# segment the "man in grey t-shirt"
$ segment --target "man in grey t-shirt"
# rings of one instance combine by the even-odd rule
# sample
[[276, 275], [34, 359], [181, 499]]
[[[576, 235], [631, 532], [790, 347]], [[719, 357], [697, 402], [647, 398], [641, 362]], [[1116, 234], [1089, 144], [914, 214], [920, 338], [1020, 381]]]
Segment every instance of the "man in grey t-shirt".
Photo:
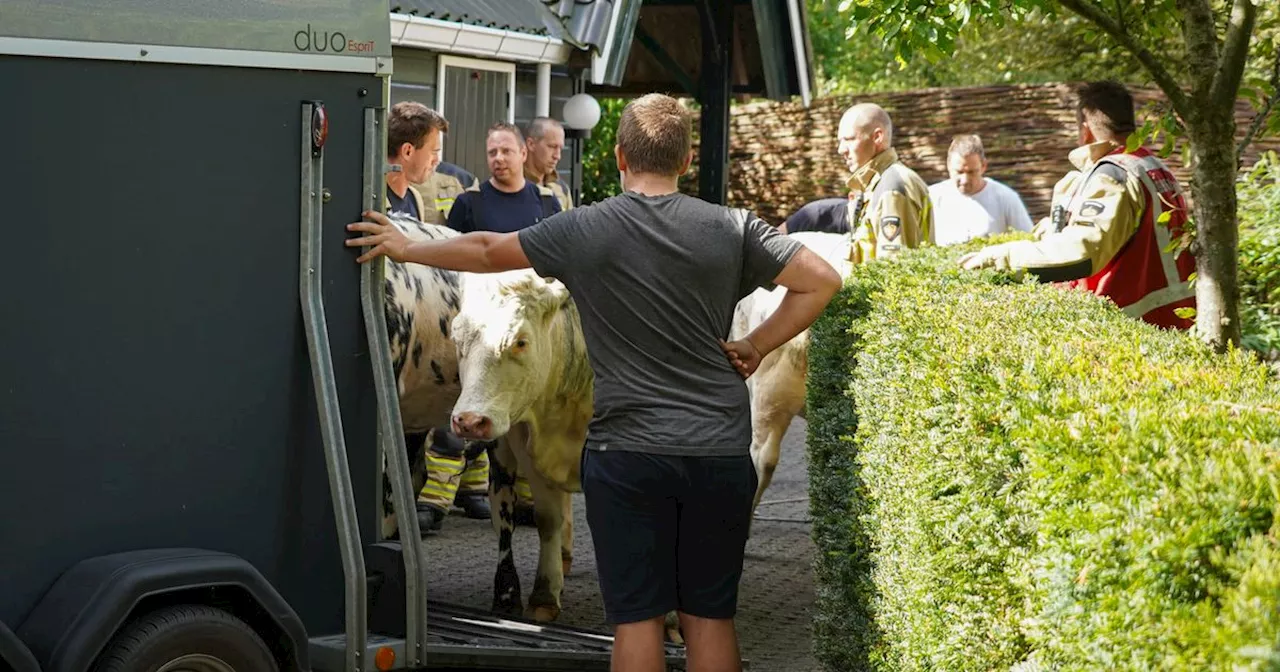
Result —
[[[756, 477], [749, 453], [751, 434], [749, 398], [744, 379], [753, 373], [764, 355], [808, 328], [841, 285], [841, 278], [827, 262], [754, 216], [679, 194], [676, 181], [691, 163], [691, 116], [675, 99], [653, 93], [630, 102], [619, 119], [616, 153], [625, 193], [598, 203], [561, 213], [514, 234], [478, 232], [443, 241], [408, 242], [380, 213], [364, 213], [370, 220], [347, 227], [368, 235], [346, 241], [348, 246], [373, 246], [357, 260], [362, 263], [384, 253], [394, 259], [472, 272], [495, 272], [528, 267], [564, 282], [577, 306], [595, 379], [594, 411], [583, 456], [581, 478], [608, 622], [614, 624], [613, 671], [663, 670], [664, 614], [678, 609], [692, 670], [740, 670], [740, 656], [733, 621]], [[790, 290], [774, 314], [741, 341], [725, 342], [737, 302], [758, 287], [778, 284]]]

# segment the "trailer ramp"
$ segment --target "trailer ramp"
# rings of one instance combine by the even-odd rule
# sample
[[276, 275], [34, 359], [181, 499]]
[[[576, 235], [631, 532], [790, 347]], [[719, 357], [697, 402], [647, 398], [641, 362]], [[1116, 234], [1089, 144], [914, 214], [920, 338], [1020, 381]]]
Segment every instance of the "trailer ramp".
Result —
[[[455, 604], [431, 601], [428, 605], [429, 634], [426, 641], [426, 663], [432, 671], [487, 670], [569, 672], [579, 670], [608, 671], [613, 637], [586, 629], [554, 624], [539, 624], [529, 620], [503, 617], [489, 612]], [[342, 670], [346, 642], [344, 634], [312, 639], [311, 653], [316, 670]], [[363, 658], [372, 670], [379, 649], [389, 647], [400, 660], [404, 646], [404, 639], [370, 634], [367, 641], [367, 653]], [[684, 648], [667, 644], [667, 670], [680, 671], [685, 669]]]

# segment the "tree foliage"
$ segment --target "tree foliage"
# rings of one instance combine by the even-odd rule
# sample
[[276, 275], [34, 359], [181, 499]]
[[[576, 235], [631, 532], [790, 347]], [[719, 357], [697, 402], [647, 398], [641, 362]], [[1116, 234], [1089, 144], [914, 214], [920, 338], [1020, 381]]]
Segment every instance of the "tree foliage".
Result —
[[905, 59], [894, 55], [892, 48], [881, 36], [852, 28], [854, 8], [841, 9], [838, 0], [809, 0], [809, 26], [820, 93], [867, 93], [924, 88], [1009, 84], [1033, 84], [1107, 78], [1145, 86], [1151, 83], [1148, 75], [1120, 50], [1100, 42], [1096, 29], [1077, 16], [1053, 16], [1038, 10], [1029, 12], [1022, 20], [998, 25], [969, 24], [958, 29], [953, 52], [937, 62], [922, 58]]
[[585, 205], [599, 201], [622, 192], [618, 177], [618, 169], [614, 151], [618, 120], [628, 100], [617, 98], [603, 98], [599, 100], [601, 108], [601, 118], [584, 145], [582, 165], [583, 169], [581, 203]]

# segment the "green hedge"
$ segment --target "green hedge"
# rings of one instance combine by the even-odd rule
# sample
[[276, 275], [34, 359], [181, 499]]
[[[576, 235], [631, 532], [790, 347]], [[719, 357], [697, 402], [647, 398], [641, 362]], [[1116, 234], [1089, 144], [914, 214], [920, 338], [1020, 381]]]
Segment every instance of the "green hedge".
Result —
[[923, 250], [860, 268], [812, 328], [808, 390], [808, 443], [818, 591], [814, 652], [828, 670], [1280, 670], [1280, 543], [1275, 515], [1280, 493], [1280, 385], [1245, 352], [1215, 357], [1186, 334], [1163, 332], [1126, 317], [1103, 299], [990, 272], [960, 272], [954, 265], [964, 247]]

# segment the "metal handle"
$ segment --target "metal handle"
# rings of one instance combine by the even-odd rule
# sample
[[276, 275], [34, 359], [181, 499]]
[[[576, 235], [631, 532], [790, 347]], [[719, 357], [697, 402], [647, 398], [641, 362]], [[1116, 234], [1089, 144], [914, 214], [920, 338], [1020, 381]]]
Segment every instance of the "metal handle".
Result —
[[[385, 261], [380, 259], [361, 265], [361, 294], [367, 338], [371, 352], [371, 362], [375, 379], [378, 405], [378, 440], [383, 464], [387, 465], [391, 487], [391, 501], [398, 525], [405, 568], [406, 614], [406, 656], [411, 667], [426, 666], [424, 645], [427, 637], [427, 577], [415, 504], [416, 494], [412, 490], [409, 468], [405, 460], [406, 450], [396, 382], [394, 378], [385, 314]], [[381, 114], [377, 109], [365, 108], [364, 202], [367, 209], [382, 212], [383, 175], [386, 168], [383, 159], [385, 145], [381, 131]]]
[[323, 115], [323, 105], [313, 102], [302, 104], [301, 123], [301, 182], [300, 293], [327, 468], [345, 580], [345, 619], [346, 635], [345, 668], [348, 672], [361, 672], [367, 637], [366, 572], [342, 426], [323, 302], [321, 274], [323, 137], [317, 139], [313, 133], [314, 114]]

